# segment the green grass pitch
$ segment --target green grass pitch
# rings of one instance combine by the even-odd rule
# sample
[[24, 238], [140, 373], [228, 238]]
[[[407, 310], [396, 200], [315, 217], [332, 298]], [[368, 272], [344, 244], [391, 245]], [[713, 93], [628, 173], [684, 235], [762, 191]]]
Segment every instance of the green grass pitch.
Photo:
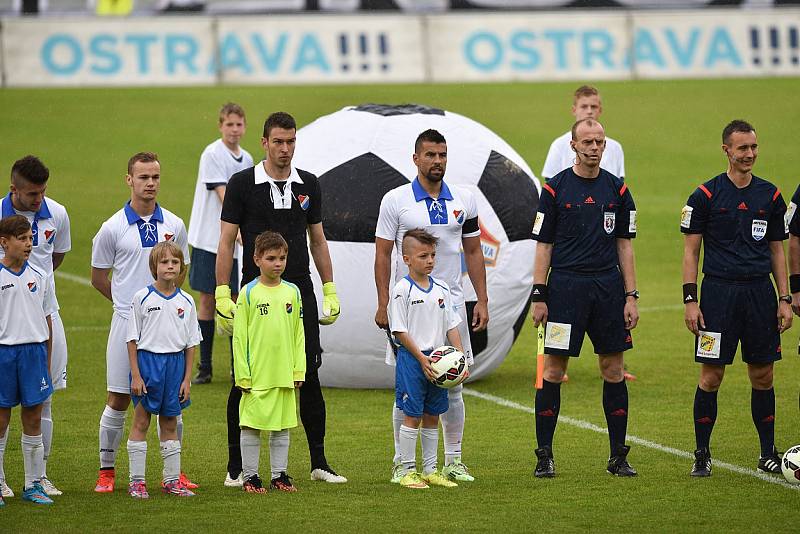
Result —
[[[463, 456], [478, 480], [453, 490], [406, 491], [388, 483], [391, 460], [390, 391], [325, 390], [328, 408], [327, 454], [333, 466], [351, 480], [344, 487], [309, 482], [306, 441], [301, 428], [293, 430], [289, 472], [301, 490], [296, 494], [246, 495], [222, 486], [226, 460], [225, 418], [227, 350], [220, 341], [215, 352], [217, 375], [212, 385], [192, 388], [193, 405], [185, 414], [184, 470], [203, 486], [195, 499], [178, 500], [155, 494], [148, 502], [132, 502], [124, 492], [128, 459], [123, 447], [118, 459], [117, 493], [95, 496], [98, 421], [105, 399], [104, 350], [112, 306], [87, 285], [61, 278], [57, 286], [69, 343], [69, 387], [54, 398], [55, 439], [48, 472], [65, 494], [50, 508], [37, 508], [14, 497], [0, 513], [0, 532], [67, 531], [253, 531], [539, 531], [796, 531], [797, 490], [717, 467], [711, 480], [690, 479], [690, 459], [634, 442], [630, 460], [641, 476], [626, 481], [606, 474], [607, 435], [562, 422], [554, 438], [558, 477], [550, 481], [533, 478], [534, 427], [532, 414], [470, 395]], [[14, 160], [29, 152], [41, 156], [52, 171], [48, 193], [66, 205], [71, 215], [73, 246], [60, 271], [89, 278], [91, 239], [101, 224], [129, 196], [123, 180], [127, 158], [137, 150], [157, 150], [162, 160], [161, 202], [188, 221], [199, 153], [216, 135], [216, 111], [228, 99], [244, 105], [251, 123], [243, 146], [258, 156], [261, 123], [268, 113], [282, 109], [294, 113], [301, 125], [348, 104], [422, 102], [470, 116], [502, 135], [539, 173], [550, 141], [570, 126], [570, 93], [578, 83], [558, 84], [359, 86], [340, 87], [0, 90], [0, 166], [6, 173]], [[698, 371], [692, 357], [692, 339], [683, 324], [680, 302], [682, 239], [678, 229], [680, 209], [695, 186], [725, 169], [719, 136], [725, 122], [742, 117], [755, 124], [761, 148], [756, 173], [777, 183], [788, 201], [797, 184], [798, 79], [602, 83], [607, 133], [624, 144], [629, 182], [637, 204], [640, 224], [635, 242], [641, 318], [627, 362], [640, 379], [630, 385], [630, 435], [687, 453], [693, 450], [692, 402]], [[719, 415], [712, 444], [715, 460], [754, 471], [758, 455], [757, 436], [749, 415], [749, 387], [744, 366], [739, 360], [730, 369], [720, 394]], [[535, 366], [535, 332], [529, 322], [504, 364], [487, 379], [469, 385], [469, 389], [532, 407], [531, 379]], [[783, 336], [785, 359], [776, 366], [777, 417], [776, 440], [781, 451], [799, 442], [797, 325]], [[562, 415], [604, 427], [598, 369], [587, 340], [582, 357], [571, 362], [569, 383], [562, 388]], [[14, 410], [5, 464], [8, 481], [19, 495], [22, 478], [19, 413]], [[152, 431], [147, 475], [152, 490], [157, 490], [161, 461]], [[267, 446], [263, 446], [262, 466], [267, 465]]]

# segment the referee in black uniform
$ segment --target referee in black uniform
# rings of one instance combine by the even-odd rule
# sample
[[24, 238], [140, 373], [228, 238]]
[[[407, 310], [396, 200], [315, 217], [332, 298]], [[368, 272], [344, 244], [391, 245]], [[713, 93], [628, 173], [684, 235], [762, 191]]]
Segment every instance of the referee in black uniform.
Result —
[[[775, 396], [773, 385], [773, 363], [781, 358], [780, 334], [792, 326], [792, 314], [783, 244], [788, 234], [785, 221], [786, 205], [776, 185], [751, 174], [758, 152], [755, 129], [746, 121], [734, 120], [722, 131], [722, 149], [729, 163], [727, 171], [700, 185], [691, 195], [682, 211], [680, 227], [685, 236], [683, 263], [683, 296], [686, 326], [695, 336], [695, 361], [702, 365], [694, 402], [694, 423], [697, 448], [691, 476], [711, 476], [710, 438], [717, 415], [717, 393], [723, 379], [726, 367], [732, 363], [739, 343], [751, 384], [751, 415], [759, 436], [761, 451], [757, 469], [770, 473], [781, 473], [780, 460], [774, 445]], [[702, 297], [698, 305], [697, 277], [701, 242], [704, 246]], [[771, 272], [780, 295], [778, 299], [769, 277]]]
[[[280, 233], [288, 242], [289, 250], [286, 269], [282, 278], [298, 286], [303, 302], [307, 365], [305, 381], [300, 390], [300, 414], [309, 445], [312, 480], [339, 483], [348, 481], [329, 466], [324, 451], [326, 412], [318, 372], [321, 362], [319, 323], [332, 324], [339, 315], [339, 304], [333, 280], [332, 265], [322, 225], [321, 192], [318, 180], [313, 174], [294, 168], [291, 164], [296, 142], [296, 122], [290, 114], [279, 112], [269, 116], [265, 123], [261, 142], [267, 158], [254, 167], [234, 174], [228, 183], [222, 209], [220, 243], [216, 262], [217, 302], [217, 320], [223, 328], [229, 328], [233, 308], [228, 285], [236, 236], [241, 231], [243, 246], [243, 271], [242, 286], [260, 274], [253, 261], [255, 238], [264, 231], [269, 230]], [[227, 407], [229, 456], [228, 479], [237, 479], [241, 472], [241, 453], [239, 443], [239, 403], [241, 391], [232, 386]], [[318, 319], [317, 304], [309, 268], [309, 250], [323, 283], [324, 302], [322, 319]]]
[[623, 181], [600, 167], [605, 144], [604, 128], [595, 119], [583, 119], [573, 124], [571, 146], [576, 155], [575, 165], [555, 175], [543, 187], [533, 230], [536, 247], [532, 315], [535, 326], [545, 323], [545, 359], [542, 388], [537, 390], [535, 403], [537, 447], [535, 477], [553, 477], [555, 473], [552, 444], [560, 407], [560, 388], [570, 357], [579, 357], [585, 332], [590, 336], [603, 379], [602, 403], [608, 426], [610, 454], [606, 470], [617, 476], [636, 476], [636, 472], [626, 460], [630, 447], [625, 444], [628, 418], [628, 392], [624, 377], [623, 352], [632, 348], [631, 331], [638, 321], [636, 282], [632, 241], [636, 234], [636, 210], [631, 193]]

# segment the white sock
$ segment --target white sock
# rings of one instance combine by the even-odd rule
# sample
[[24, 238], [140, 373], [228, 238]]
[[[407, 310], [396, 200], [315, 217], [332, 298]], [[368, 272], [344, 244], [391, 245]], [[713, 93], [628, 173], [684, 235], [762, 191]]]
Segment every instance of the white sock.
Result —
[[401, 462], [406, 472], [416, 471], [416, 456], [417, 440], [419, 433], [419, 429], [401, 425], [399, 440], [399, 446], [401, 454]]
[[289, 437], [289, 431], [287, 429], [279, 431], [271, 431], [269, 441], [271, 472], [271, 479], [279, 477], [282, 472], [286, 472], [288, 467]]
[[146, 460], [147, 452], [147, 441], [134, 441], [130, 439], [127, 442], [127, 447], [129, 458], [129, 465], [130, 481], [145, 481]]
[[117, 453], [122, 437], [124, 429], [126, 411], [113, 410], [110, 406], [105, 406], [103, 413], [100, 420], [99, 436], [100, 454], [100, 468], [114, 468]]
[[242, 428], [240, 435], [240, 444], [242, 460], [242, 474], [245, 481], [254, 475], [258, 474], [258, 468], [260, 448], [260, 431], [249, 428]]
[[[177, 415], [177, 422], [176, 429], [178, 441], [182, 444], [183, 434], [183, 425], [182, 414]], [[161, 440], [161, 427], [157, 417], [157, 434], [160, 442]]]
[[24, 488], [27, 489], [40, 480], [40, 475], [42, 468], [43, 448], [42, 435], [30, 436], [23, 433], [21, 440], [22, 450], [24, 462], [25, 480]]
[[41, 430], [43, 441], [44, 450], [43, 461], [43, 469], [41, 474], [42, 478], [47, 478], [47, 462], [50, 454], [53, 436], [52, 403], [52, 395], [43, 402], [41, 417]]
[[421, 428], [420, 433], [422, 445], [423, 467], [423, 474], [427, 475], [437, 471], [438, 457], [437, 459], [439, 435], [438, 427], [434, 428]]
[[396, 405], [393, 400], [392, 418], [393, 422], [394, 444], [394, 453], [393, 462], [395, 465], [400, 463], [401, 459], [400, 448], [400, 429], [403, 423], [405, 415], [403, 411], [399, 408]]
[[0, 482], [5, 481], [4, 464], [4, 457], [7, 440], [9, 432], [7, 427], [4, 435], [0, 436]]
[[181, 443], [177, 440], [160, 441], [160, 449], [162, 458], [164, 463], [163, 472], [163, 482], [166, 483], [178, 480], [180, 476], [180, 471]]
[[465, 408], [462, 393], [462, 386], [460, 385], [448, 391], [449, 410], [440, 416], [443, 434], [445, 457], [445, 464], [450, 464], [457, 459], [460, 459], [462, 453], [461, 448], [464, 429], [465, 417]]

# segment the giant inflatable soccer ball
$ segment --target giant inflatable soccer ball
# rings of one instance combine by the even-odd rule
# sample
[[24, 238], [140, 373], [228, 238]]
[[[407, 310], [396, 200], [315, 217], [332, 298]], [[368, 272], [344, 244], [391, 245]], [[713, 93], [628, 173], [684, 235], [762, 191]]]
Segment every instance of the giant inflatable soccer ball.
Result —
[[[329, 246], [342, 313], [335, 325], [321, 327], [321, 343], [324, 351], [320, 377], [324, 386], [364, 388], [393, 387], [394, 368], [384, 364], [387, 336], [373, 324], [377, 301], [373, 272], [374, 258], [374, 235], [381, 199], [385, 193], [414, 179], [417, 172], [412, 160], [415, 141], [420, 132], [430, 128], [440, 131], [447, 139], [448, 157], [445, 181], [468, 187], [476, 195], [488, 286], [490, 322], [486, 332], [471, 334], [475, 363], [470, 369], [470, 381], [487, 375], [503, 361], [524, 323], [531, 289], [535, 244], [530, 238], [541, 186], [524, 160], [502, 139], [482, 125], [461, 115], [420, 105], [395, 106], [368, 104], [344, 109], [318, 119], [298, 131], [294, 165], [319, 176], [323, 197], [323, 224]], [[463, 272], [468, 313], [471, 318], [475, 295], [464, 267]], [[322, 288], [312, 263], [312, 271], [318, 292]]]

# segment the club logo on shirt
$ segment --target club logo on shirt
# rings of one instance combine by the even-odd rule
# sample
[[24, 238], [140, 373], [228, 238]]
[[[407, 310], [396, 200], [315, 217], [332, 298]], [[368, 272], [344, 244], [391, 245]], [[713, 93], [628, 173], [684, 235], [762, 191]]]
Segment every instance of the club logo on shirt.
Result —
[[27, 285], [28, 288], [31, 293], [35, 293], [36, 292], [38, 288], [36, 282], [34, 281], [30, 281], [32, 282], [28, 282]]
[[310, 197], [306, 195], [298, 195], [297, 198], [298, 202], [300, 206], [303, 210], [307, 210], [309, 208], [310, 202]]
[[180, 308], [178, 308], [177, 311], [178, 317], [181, 319], [183, 319], [185, 314], [184, 311], [184, 309]]
[[604, 212], [603, 227], [606, 233], [610, 235], [614, 232], [615, 226], [615, 212]]
[[165, 233], [164, 235], [164, 239], [165, 241], [169, 241], [173, 240], [174, 234]]
[[765, 220], [754, 219], [752, 222], [752, 226], [751, 228], [753, 240], [759, 241], [765, 237], [767, 229], [767, 221]]
[[48, 244], [53, 244], [55, 237], [55, 233], [57, 232], [53, 229], [49, 230], [45, 230], [45, 232], [44, 232], [46, 240]]
[[465, 219], [464, 210], [454, 210], [453, 213], [457, 223], [460, 225], [463, 224]]
[[292, 303], [288, 303], [287, 301], [286, 306], [285, 304], [287, 314], [291, 314], [293, 309]]
[[438, 304], [441, 309], [444, 309], [445, 307], [445, 303], [443, 298], [439, 298], [438, 300]]

